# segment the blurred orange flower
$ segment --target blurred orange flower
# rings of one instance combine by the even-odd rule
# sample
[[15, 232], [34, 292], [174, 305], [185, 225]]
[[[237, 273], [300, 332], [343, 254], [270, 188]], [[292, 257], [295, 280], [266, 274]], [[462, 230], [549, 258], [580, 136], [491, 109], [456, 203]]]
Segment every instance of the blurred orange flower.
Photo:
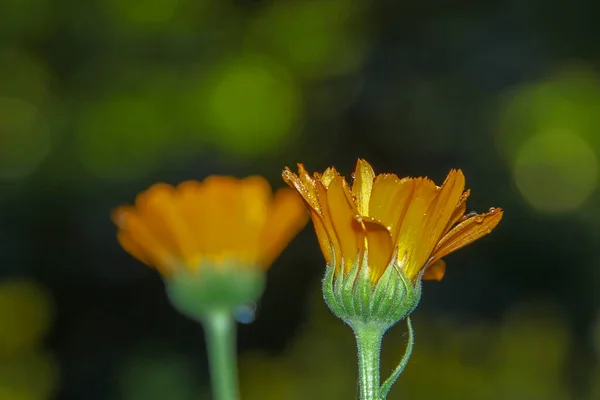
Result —
[[368, 265], [372, 282], [376, 283], [390, 265], [395, 265], [403, 270], [407, 277], [415, 282], [423, 271], [423, 279], [441, 280], [445, 271], [445, 264], [441, 258], [491, 232], [501, 220], [503, 213], [500, 208], [492, 209], [486, 214], [465, 215], [467, 198], [470, 192], [464, 191], [465, 181], [463, 173], [459, 170], [451, 170], [441, 188], [426, 178], [400, 178], [394, 174], [383, 174], [376, 176], [370, 164], [364, 160], [358, 160], [352, 186], [331, 166], [322, 174], [316, 173], [311, 177], [302, 164], [298, 164], [298, 175], [286, 168], [283, 172], [283, 179], [300, 193], [310, 213], [320, 245], [328, 266], [333, 266], [336, 272], [348, 273], [356, 263], [360, 262], [359, 266]]
[[221, 265], [223, 261], [230, 261], [259, 269], [267, 269], [293, 237], [302, 229], [309, 219], [298, 195], [288, 188], [279, 189], [273, 194], [267, 181], [258, 175], [243, 179], [221, 176], [211, 176], [202, 181], [187, 181], [175, 187], [162, 183], [156, 184], [138, 195], [133, 206], [123, 206], [114, 211], [112, 218], [118, 228], [118, 239], [123, 248], [133, 256], [148, 265], [155, 267], [166, 277], [182, 267], [192, 271], [202, 268], [204, 262]]

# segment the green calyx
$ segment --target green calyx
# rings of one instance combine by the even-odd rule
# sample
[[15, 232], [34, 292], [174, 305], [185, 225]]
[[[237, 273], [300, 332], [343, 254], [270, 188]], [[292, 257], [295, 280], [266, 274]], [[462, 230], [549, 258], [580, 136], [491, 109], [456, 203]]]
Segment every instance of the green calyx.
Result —
[[334, 314], [343, 320], [354, 329], [360, 326], [377, 326], [384, 332], [392, 326], [409, 315], [417, 307], [421, 294], [421, 283], [419, 278], [416, 284], [412, 282], [400, 268], [396, 266], [395, 257], [375, 285], [371, 280], [367, 257], [354, 265], [350, 272], [346, 274], [341, 273], [335, 274], [333, 267], [328, 267], [323, 282], [323, 294], [326, 302]]
[[[359, 392], [361, 400], [384, 400], [392, 387], [408, 363], [412, 352], [414, 339], [412, 327], [409, 316], [419, 303], [421, 295], [421, 275], [414, 284], [397, 265], [395, 256], [379, 280], [374, 284], [371, 279], [367, 256], [355, 264], [348, 274], [340, 273], [336, 275], [333, 267], [328, 267], [323, 282], [324, 299], [334, 314], [346, 322], [353, 330], [357, 341], [359, 376]], [[388, 329], [406, 317], [409, 336], [405, 353], [391, 375], [381, 385], [380, 378], [380, 361], [381, 345], [384, 334]]]
[[233, 315], [239, 308], [258, 301], [265, 287], [265, 275], [262, 269], [252, 265], [242, 264], [231, 260], [217, 264], [203, 263], [201, 268], [195, 271], [182, 268], [165, 280], [166, 290], [171, 303], [181, 313], [195, 320], [200, 320], [217, 310], [226, 311]]

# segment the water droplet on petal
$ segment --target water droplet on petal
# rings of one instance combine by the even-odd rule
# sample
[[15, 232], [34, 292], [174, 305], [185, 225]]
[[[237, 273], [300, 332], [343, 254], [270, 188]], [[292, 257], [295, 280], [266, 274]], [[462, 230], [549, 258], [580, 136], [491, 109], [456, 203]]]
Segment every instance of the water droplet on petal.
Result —
[[472, 211], [468, 213], [463, 216], [463, 220], [464, 220], [474, 217], [478, 215], [478, 213], [474, 211]]

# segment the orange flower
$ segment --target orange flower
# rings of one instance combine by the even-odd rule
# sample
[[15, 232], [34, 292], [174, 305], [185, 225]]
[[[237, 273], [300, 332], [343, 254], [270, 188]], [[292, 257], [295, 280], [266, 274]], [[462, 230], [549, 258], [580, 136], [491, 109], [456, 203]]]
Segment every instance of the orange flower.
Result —
[[399, 178], [394, 174], [383, 174], [376, 176], [371, 166], [364, 160], [358, 160], [352, 186], [331, 166], [321, 175], [316, 173], [311, 177], [300, 163], [297, 176], [287, 168], [283, 172], [283, 179], [299, 192], [310, 212], [320, 246], [328, 266], [334, 266], [336, 274], [343, 270], [346, 275], [358, 261], [362, 265], [368, 265], [372, 282], [376, 283], [389, 265], [393, 264], [402, 269], [408, 278], [415, 281], [424, 270], [423, 278], [441, 280], [445, 271], [445, 264], [441, 258], [491, 232], [500, 221], [503, 213], [501, 209], [492, 209], [486, 214], [465, 215], [468, 190], [464, 191], [465, 182], [463, 173], [459, 170], [451, 170], [441, 188], [426, 178]]
[[182, 183], [175, 188], [167, 184], [159, 183], [138, 195], [134, 206], [122, 206], [113, 213], [112, 219], [118, 227], [118, 239], [123, 248], [137, 259], [158, 269], [163, 275], [168, 276], [182, 267], [192, 271], [201, 269], [204, 263], [223, 265], [222, 261], [229, 261], [259, 269], [267, 269], [288, 243], [304, 226], [308, 219], [301, 201], [295, 192], [287, 188], [278, 190], [273, 194], [269, 185], [263, 177], [255, 176], [240, 180], [223, 176], [210, 176], [202, 182], [190, 181]]

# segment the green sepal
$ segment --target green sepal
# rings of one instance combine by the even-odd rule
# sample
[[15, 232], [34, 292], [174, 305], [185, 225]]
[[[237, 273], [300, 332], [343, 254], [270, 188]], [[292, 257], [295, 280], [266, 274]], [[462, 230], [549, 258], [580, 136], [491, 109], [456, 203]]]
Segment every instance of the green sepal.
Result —
[[262, 269], [256, 266], [244, 264], [234, 261], [227, 261], [219, 264], [211, 264], [203, 262], [202, 266], [195, 271], [182, 268], [169, 277], [164, 279], [167, 294], [172, 305], [183, 314], [197, 321], [215, 310], [225, 310], [235, 314], [236, 308], [258, 301], [263, 292], [265, 285], [265, 275]]
[[345, 277], [343, 273], [338, 274], [338, 279], [336, 283], [339, 287], [339, 297], [346, 313], [349, 315], [356, 315], [355, 305], [353, 300], [353, 296], [347, 295], [352, 292], [355, 283], [357, 278], [358, 270], [358, 263], [355, 263], [349, 273]]
[[370, 270], [367, 258], [357, 261], [350, 271], [345, 274], [341, 271], [336, 274], [333, 266], [328, 266], [323, 281], [323, 293], [326, 302], [334, 314], [354, 328], [356, 326], [375, 325], [383, 327], [384, 331], [409, 315], [416, 307], [420, 299], [421, 289], [420, 276], [416, 283], [411, 282], [402, 269], [397, 266], [395, 256], [377, 283], [373, 284], [370, 277]]

